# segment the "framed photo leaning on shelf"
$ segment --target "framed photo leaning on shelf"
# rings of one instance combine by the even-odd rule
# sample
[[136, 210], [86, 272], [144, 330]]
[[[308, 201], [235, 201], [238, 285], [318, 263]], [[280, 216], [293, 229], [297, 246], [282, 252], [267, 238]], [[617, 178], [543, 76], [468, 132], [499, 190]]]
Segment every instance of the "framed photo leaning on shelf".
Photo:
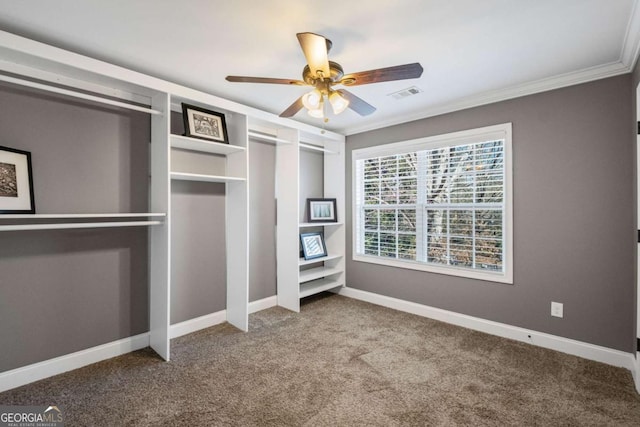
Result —
[[307, 200], [308, 222], [312, 223], [317, 222], [337, 222], [337, 217], [336, 198], [309, 198]]
[[303, 256], [305, 260], [308, 260], [327, 256], [327, 252], [322, 233], [318, 232], [312, 232], [308, 233], [304, 233], [300, 234], [300, 238], [303, 252]]
[[228, 144], [229, 142], [225, 118], [224, 114], [204, 109], [200, 107], [182, 103], [183, 117], [185, 132], [185, 136], [197, 138]]
[[26, 151], [0, 146], [0, 214], [34, 214], [35, 210], [31, 158], [31, 153]]

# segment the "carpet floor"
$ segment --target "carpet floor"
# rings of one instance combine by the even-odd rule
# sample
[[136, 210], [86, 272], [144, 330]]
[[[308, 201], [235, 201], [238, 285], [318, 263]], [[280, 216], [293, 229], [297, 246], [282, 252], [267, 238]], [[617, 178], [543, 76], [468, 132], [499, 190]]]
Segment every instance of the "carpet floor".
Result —
[[250, 331], [244, 334], [226, 323], [172, 340], [172, 362], [164, 363], [149, 348], [124, 355], [0, 394], [1, 405], [57, 405], [65, 412], [67, 426], [380, 426], [523, 425], [640, 426], [640, 397], [635, 390], [631, 375], [627, 370], [489, 335], [335, 295], [325, 294], [305, 300], [299, 315], [277, 307], [250, 315]]

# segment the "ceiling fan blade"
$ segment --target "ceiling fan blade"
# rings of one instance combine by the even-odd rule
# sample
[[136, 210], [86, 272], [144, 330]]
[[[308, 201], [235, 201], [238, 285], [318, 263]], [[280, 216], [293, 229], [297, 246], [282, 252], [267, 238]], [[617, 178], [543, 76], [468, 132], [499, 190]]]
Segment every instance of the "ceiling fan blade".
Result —
[[346, 75], [341, 79], [340, 83], [347, 86], [352, 86], [368, 84], [389, 81], [418, 78], [422, 75], [423, 67], [418, 63], [408, 64], [371, 70]]
[[291, 117], [293, 116], [304, 107], [303, 103], [302, 102], [302, 96], [301, 96], [292, 104], [278, 116], [283, 117]]
[[301, 80], [289, 79], [269, 78], [261, 77], [233, 76], [227, 76], [226, 80], [230, 82], [255, 83], [279, 84], [292, 85], [308, 85]]
[[316, 77], [318, 71], [321, 71], [324, 78], [330, 78], [331, 75], [328, 58], [328, 52], [331, 42], [324, 37], [313, 33], [297, 33], [297, 37], [309, 66], [312, 76]]
[[349, 101], [349, 107], [360, 115], [365, 116], [369, 115], [376, 111], [376, 108], [366, 102], [352, 93], [342, 89], [336, 91], [342, 96]]

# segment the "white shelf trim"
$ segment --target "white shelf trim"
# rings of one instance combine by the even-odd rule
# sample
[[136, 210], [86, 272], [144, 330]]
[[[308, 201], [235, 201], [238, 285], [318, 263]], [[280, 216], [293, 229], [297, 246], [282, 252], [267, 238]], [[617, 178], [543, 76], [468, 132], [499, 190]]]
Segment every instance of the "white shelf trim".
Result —
[[13, 219], [22, 219], [26, 220], [33, 219], [71, 219], [94, 218], [126, 218], [149, 217], [166, 217], [166, 213], [94, 213], [90, 214], [14, 214], [0, 215], [0, 220]]
[[331, 255], [325, 257], [317, 258], [309, 260], [305, 260], [304, 258], [300, 258], [299, 261], [299, 265], [302, 266], [316, 263], [329, 261], [342, 258], [343, 255]]
[[300, 223], [299, 226], [301, 228], [315, 227], [334, 226], [339, 226], [344, 224], [341, 222], [319, 222], [317, 223]]
[[338, 287], [345, 285], [341, 281], [337, 280], [327, 279], [321, 279], [305, 283], [300, 285], [300, 298], [303, 298], [309, 296]]
[[162, 225], [164, 221], [129, 221], [127, 222], [105, 222], [83, 223], [59, 223], [37, 224], [4, 225], [0, 225], [0, 231], [16, 231], [39, 230], [70, 229], [106, 228], [128, 227], [137, 226], [145, 226]]
[[214, 175], [198, 174], [178, 172], [171, 172], [171, 179], [174, 180], [201, 181], [199, 182], [216, 182], [220, 183], [231, 182], [241, 182], [246, 181], [246, 178]]
[[249, 137], [253, 137], [254, 138], [259, 139], [270, 142], [280, 143], [291, 144], [292, 142], [284, 139], [273, 136], [260, 133], [253, 131], [250, 130], [248, 133]]
[[319, 146], [314, 145], [301, 142], [299, 144], [300, 149], [301, 148], [308, 149], [310, 150], [323, 152], [329, 154], [339, 154], [339, 152], [333, 150], [329, 150]]
[[336, 274], [342, 273], [344, 271], [342, 268], [330, 267], [319, 267], [311, 269], [308, 270], [300, 271], [299, 276], [299, 283], [307, 282], [322, 278]]
[[246, 148], [240, 146], [203, 140], [185, 136], [172, 134], [170, 137], [171, 147], [195, 151], [226, 155], [229, 154], [246, 151]]
[[161, 115], [164, 114], [160, 111], [123, 102], [75, 91], [26, 80], [16, 78], [3, 75], [0, 75], [0, 81], [3, 81], [27, 87], [77, 98], [128, 109], [155, 115]]

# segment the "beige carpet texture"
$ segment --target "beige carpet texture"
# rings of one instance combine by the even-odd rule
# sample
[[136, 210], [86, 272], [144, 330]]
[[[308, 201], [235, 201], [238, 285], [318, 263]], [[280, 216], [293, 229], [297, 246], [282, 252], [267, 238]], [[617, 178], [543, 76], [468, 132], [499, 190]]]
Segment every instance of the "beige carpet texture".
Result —
[[149, 348], [118, 357], [0, 394], [1, 405], [57, 405], [65, 412], [67, 426], [473, 426], [640, 426], [640, 399], [629, 371], [381, 307], [332, 294], [325, 294], [305, 300], [300, 315], [277, 307], [251, 314], [248, 334], [225, 324], [172, 340], [172, 361], [163, 363]]

